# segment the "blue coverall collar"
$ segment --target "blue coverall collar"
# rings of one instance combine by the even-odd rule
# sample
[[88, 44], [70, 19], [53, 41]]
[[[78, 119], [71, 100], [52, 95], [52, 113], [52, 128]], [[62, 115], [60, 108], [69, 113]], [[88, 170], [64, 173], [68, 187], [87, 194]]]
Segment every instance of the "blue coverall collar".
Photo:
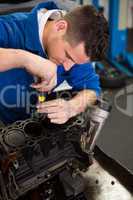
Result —
[[54, 9], [58, 9], [55, 3], [53, 2], [45, 2], [47, 3], [42, 3], [40, 4], [31, 11], [31, 13], [30, 13], [25, 25], [25, 30], [26, 28], [25, 34], [26, 32], [26, 37], [25, 42], [26, 40], [26, 46], [27, 50], [29, 50], [37, 54], [38, 54], [43, 57], [46, 57], [46, 55], [41, 45], [39, 38], [39, 32], [38, 30], [39, 26], [38, 28], [37, 14], [38, 10], [42, 9], [40, 8], [45, 8], [49, 10]]

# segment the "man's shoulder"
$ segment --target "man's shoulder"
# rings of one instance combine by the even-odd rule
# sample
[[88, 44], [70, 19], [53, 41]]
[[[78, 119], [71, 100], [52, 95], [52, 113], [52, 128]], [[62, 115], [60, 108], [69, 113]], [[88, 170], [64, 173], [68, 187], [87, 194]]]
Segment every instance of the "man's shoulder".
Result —
[[49, 1], [47, 2], [43, 2], [38, 4], [29, 12], [19, 12], [13, 13], [6, 15], [2, 15], [0, 16], [0, 20], [4, 20], [8, 21], [12, 20], [16, 20], [20, 21], [18, 20], [23, 20], [28, 19], [26, 18], [30, 16], [28, 15], [33, 15], [35, 14], [36, 16], [36, 12], [42, 8], [45, 8], [49, 10], [55, 9], [59, 9], [58, 8], [54, 2], [53, 1]]
[[13, 13], [6, 15], [1, 15], [0, 17], [0, 21], [15, 21], [25, 19], [27, 18], [29, 14], [25, 12], [15, 12], [17, 13]]
[[77, 76], [80, 76], [82, 73], [82, 75], [88, 73], [95, 73], [95, 72], [94, 68], [93, 63], [89, 62], [87, 63], [79, 64], [75, 64], [71, 69], [69, 72], [72, 74], [75, 74], [75, 72]]
[[51, 1], [46, 1], [48, 2], [44, 2], [40, 3], [32, 9], [32, 12], [35, 12], [41, 9], [42, 8], [46, 8], [47, 10], [58, 9], [57, 4], [56, 6], [55, 2]]

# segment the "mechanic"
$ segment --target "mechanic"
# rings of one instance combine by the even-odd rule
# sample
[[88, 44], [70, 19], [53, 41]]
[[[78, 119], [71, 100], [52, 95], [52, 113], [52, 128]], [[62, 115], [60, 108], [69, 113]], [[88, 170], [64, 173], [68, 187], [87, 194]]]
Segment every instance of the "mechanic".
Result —
[[[62, 11], [58, 9], [56, 5], [52, 2], [46, 2], [40, 4], [28, 13], [16, 13], [0, 17], [0, 57], [1, 71], [8, 70], [0, 73], [0, 119], [6, 124], [11, 123], [17, 120], [23, 120], [31, 115], [27, 112], [25, 104], [16, 104], [18, 97], [22, 91], [16, 92], [17, 86], [21, 86], [21, 89], [26, 91], [25, 93], [32, 91], [30, 85], [40, 91], [49, 91], [54, 88], [65, 80], [71, 85], [73, 90], [78, 90], [79, 92], [75, 97], [68, 101], [60, 99], [53, 100], [36, 105], [39, 113], [47, 113], [51, 121], [51, 122], [59, 124], [64, 123], [71, 117], [76, 115], [84, 110], [88, 104], [93, 104], [100, 92], [99, 79], [92, 66], [91, 61], [99, 60], [105, 56], [108, 43], [108, 28], [106, 20], [103, 15], [99, 15], [95, 9], [91, 6], [82, 6], [77, 8], [66, 14]], [[41, 84], [32, 84], [34, 81], [34, 77], [28, 73], [28, 72], [41, 78]], [[35, 100], [31, 98], [30, 101]]]

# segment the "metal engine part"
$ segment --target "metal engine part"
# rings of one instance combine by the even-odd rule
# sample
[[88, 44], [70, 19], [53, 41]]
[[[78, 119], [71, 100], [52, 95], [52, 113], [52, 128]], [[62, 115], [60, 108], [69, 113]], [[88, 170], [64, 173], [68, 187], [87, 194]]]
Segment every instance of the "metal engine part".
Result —
[[[0, 129], [0, 196], [2, 200], [15, 200], [24, 195], [29, 191], [34, 189], [51, 179], [57, 175], [59, 175], [61, 178], [65, 188], [67, 196], [82, 194], [83, 188], [82, 178], [73, 179], [73, 175], [78, 177], [78, 171], [85, 171], [91, 163], [92, 155], [93, 150], [92, 143], [94, 147], [95, 139], [95, 135], [97, 135], [97, 130], [99, 135], [99, 129], [93, 130], [93, 133], [89, 131], [91, 129], [90, 125], [93, 118], [93, 125], [95, 117], [95, 122], [97, 125], [97, 119], [100, 119], [101, 115], [91, 112], [89, 107], [85, 112], [73, 118], [63, 125], [51, 124], [48, 118], [42, 120], [35, 118], [30, 119], [23, 121], [18, 121], [11, 125], [7, 127]], [[101, 130], [102, 125], [106, 118], [102, 114], [102, 119], [99, 124], [100, 128]], [[87, 136], [86, 144], [82, 139], [83, 136]], [[91, 109], [95, 112], [98, 108], [99, 110], [98, 106], [95, 106], [95, 109]], [[91, 143], [88, 143], [89, 133], [90, 135], [90, 139]], [[68, 174], [66, 177], [61, 174]], [[76, 185], [79, 185], [80, 184], [78, 190]], [[101, 108], [101, 112], [104, 110]]]
[[[83, 163], [84, 167], [88, 167], [88, 155], [82, 152], [80, 148], [80, 138], [82, 133], [86, 128], [86, 121], [83, 117], [79, 116], [71, 122], [69, 122], [70, 129], [68, 131], [68, 125], [56, 126], [53, 123], [51, 126], [47, 119], [44, 121], [39, 121], [36, 119], [29, 119], [25, 121], [19, 121], [7, 127], [0, 130], [0, 160], [1, 172], [0, 176], [1, 182], [1, 195], [3, 200], [13, 199], [14, 200], [23, 195], [27, 192], [37, 187], [41, 184], [45, 182], [63, 170], [70, 166], [70, 163], [76, 162]], [[76, 167], [79, 168], [78, 164]]]

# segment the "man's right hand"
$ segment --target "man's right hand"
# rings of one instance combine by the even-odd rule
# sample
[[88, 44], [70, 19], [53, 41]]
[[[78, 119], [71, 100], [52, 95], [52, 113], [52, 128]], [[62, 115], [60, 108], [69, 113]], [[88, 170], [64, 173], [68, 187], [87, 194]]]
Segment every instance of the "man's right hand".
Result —
[[10, 49], [0, 48], [0, 69], [1, 73], [3, 71], [9, 70], [13, 68], [21, 68], [23, 67], [33, 75], [38, 77], [39, 79], [40, 77], [41, 83], [39, 84], [33, 84], [32, 88], [33, 87], [39, 90], [44, 91], [48, 91], [55, 87], [57, 82], [57, 65], [53, 62], [47, 59], [41, 57], [32, 53], [23, 50], [17, 49]]
[[57, 65], [53, 62], [47, 59], [41, 57], [37, 55], [30, 53], [27, 52], [26, 56], [25, 65], [26, 70], [30, 72], [32, 74], [36, 76], [41, 79], [42, 82], [39, 84], [34, 84], [34, 88], [35, 86], [38, 90], [40, 87], [44, 87], [45, 84], [49, 85], [51, 82], [51, 86], [55, 86], [57, 81]]
[[30, 72], [32, 74], [40, 78], [40, 83], [35, 83], [31, 85], [33, 88], [37, 89], [37, 90], [42, 92], [42, 91], [46, 92], [51, 90], [56, 86], [57, 82], [57, 65], [53, 62], [49, 60], [36, 55], [30, 53], [30, 55], [26, 55], [29, 57], [27, 57], [28, 63], [27, 61], [25, 62], [29, 64], [25, 64], [26, 68], [26, 70]]
[[56, 75], [52, 77], [50, 81], [48, 81], [41, 79], [41, 82], [39, 83], [33, 83], [31, 86], [31, 87], [36, 89], [41, 92], [46, 92], [50, 91], [56, 86], [57, 82], [57, 75]]

